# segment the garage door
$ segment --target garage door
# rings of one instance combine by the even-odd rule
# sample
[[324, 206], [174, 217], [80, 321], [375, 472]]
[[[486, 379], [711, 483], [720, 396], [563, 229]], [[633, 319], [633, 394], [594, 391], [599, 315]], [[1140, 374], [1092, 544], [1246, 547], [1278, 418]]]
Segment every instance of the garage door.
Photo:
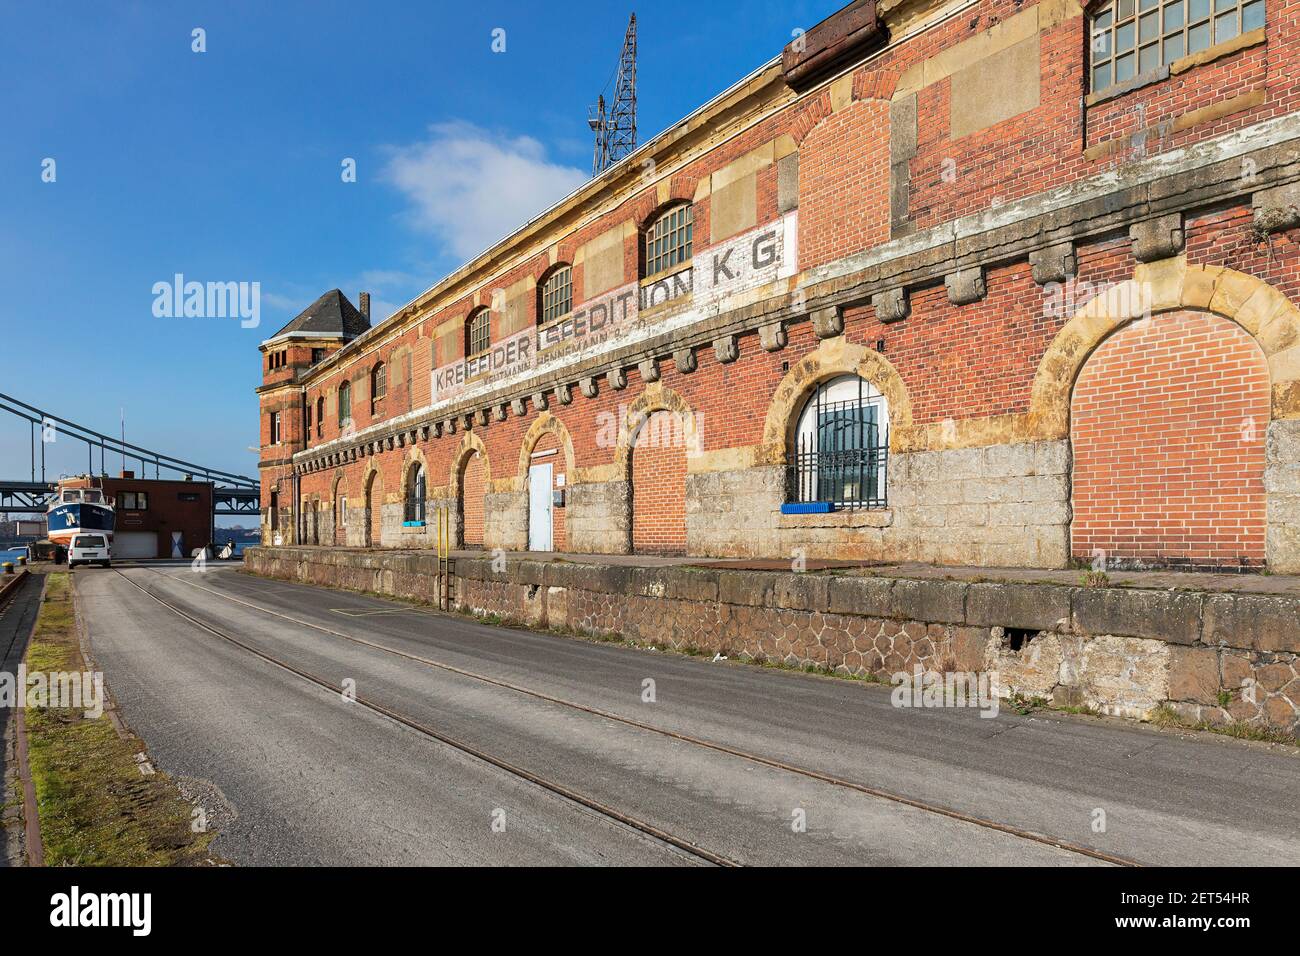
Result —
[[114, 559], [144, 558], [158, 558], [158, 543], [157, 534], [153, 532], [119, 532], [114, 533], [111, 553]]

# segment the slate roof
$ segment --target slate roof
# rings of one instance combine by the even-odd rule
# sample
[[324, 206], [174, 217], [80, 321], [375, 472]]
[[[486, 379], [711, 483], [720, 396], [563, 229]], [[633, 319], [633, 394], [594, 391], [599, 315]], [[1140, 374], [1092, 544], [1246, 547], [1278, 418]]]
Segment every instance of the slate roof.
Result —
[[323, 295], [276, 333], [272, 338], [293, 332], [306, 332], [349, 339], [359, 336], [370, 328], [370, 322], [339, 289], [333, 289]]

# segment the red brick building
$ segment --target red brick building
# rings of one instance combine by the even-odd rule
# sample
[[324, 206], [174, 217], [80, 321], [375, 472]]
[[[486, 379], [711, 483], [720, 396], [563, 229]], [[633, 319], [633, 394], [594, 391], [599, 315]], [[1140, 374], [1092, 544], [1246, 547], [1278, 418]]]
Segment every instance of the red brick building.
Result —
[[115, 503], [115, 526], [112, 551], [114, 559], [190, 557], [194, 549], [207, 546], [213, 539], [213, 498], [211, 482], [162, 480], [138, 478], [130, 471], [124, 471], [115, 477], [106, 476], [101, 480], [104, 491]]
[[433, 508], [450, 508], [457, 542], [493, 548], [586, 552], [675, 551], [714, 556], [819, 556], [1061, 568], [1073, 559], [1128, 565], [1300, 569], [1300, 114], [1300, 0], [1143, 0], [1078, 4], [1073, 0], [860, 0], [798, 38], [779, 56], [376, 326], [336, 289], [261, 346], [264, 542], [431, 547]]

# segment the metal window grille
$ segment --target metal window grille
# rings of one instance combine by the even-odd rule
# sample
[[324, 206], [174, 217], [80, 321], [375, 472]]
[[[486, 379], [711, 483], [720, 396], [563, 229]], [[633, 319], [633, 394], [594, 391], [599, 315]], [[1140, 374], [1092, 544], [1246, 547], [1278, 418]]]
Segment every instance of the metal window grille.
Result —
[[878, 420], [879, 406], [863, 398], [860, 382], [858, 399], [826, 403], [820, 387], [814, 399], [813, 431], [798, 436], [791, 460], [787, 467], [788, 493], [790, 500], [798, 502], [827, 502], [839, 509], [851, 510], [887, 507], [888, 428], [882, 434]]
[[572, 308], [572, 271], [570, 266], [564, 266], [554, 271], [544, 284], [542, 290], [541, 322], [545, 323], [566, 315]]
[[466, 355], [475, 355], [487, 351], [490, 344], [490, 313], [488, 309], [483, 309], [471, 317], [467, 327], [466, 340]]
[[426, 518], [426, 480], [424, 470], [419, 468], [410, 484], [407, 498], [405, 502], [405, 521], [416, 522], [424, 522]]
[[1091, 89], [1096, 92], [1131, 79], [1137, 75], [1263, 26], [1265, 21], [1265, 0], [1115, 0], [1090, 17], [1091, 53]]
[[692, 258], [693, 207], [689, 204], [676, 207], [658, 218], [646, 233], [645, 243], [646, 275], [654, 275]]

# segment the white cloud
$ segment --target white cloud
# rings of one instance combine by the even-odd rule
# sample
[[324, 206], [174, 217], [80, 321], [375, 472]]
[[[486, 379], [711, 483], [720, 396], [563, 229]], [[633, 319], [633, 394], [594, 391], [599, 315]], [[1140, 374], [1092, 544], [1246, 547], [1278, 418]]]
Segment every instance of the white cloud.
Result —
[[393, 149], [383, 175], [412, 201], [411, 222], [416, 228], [434, 235], [455, 256], [464, 261], [482, 252], [581, 184], [588, 177], [582, 170], [547, 161], [545, 145], [530, 136], [502, 137], [466, 121], [431, 125], [429, 140]]

